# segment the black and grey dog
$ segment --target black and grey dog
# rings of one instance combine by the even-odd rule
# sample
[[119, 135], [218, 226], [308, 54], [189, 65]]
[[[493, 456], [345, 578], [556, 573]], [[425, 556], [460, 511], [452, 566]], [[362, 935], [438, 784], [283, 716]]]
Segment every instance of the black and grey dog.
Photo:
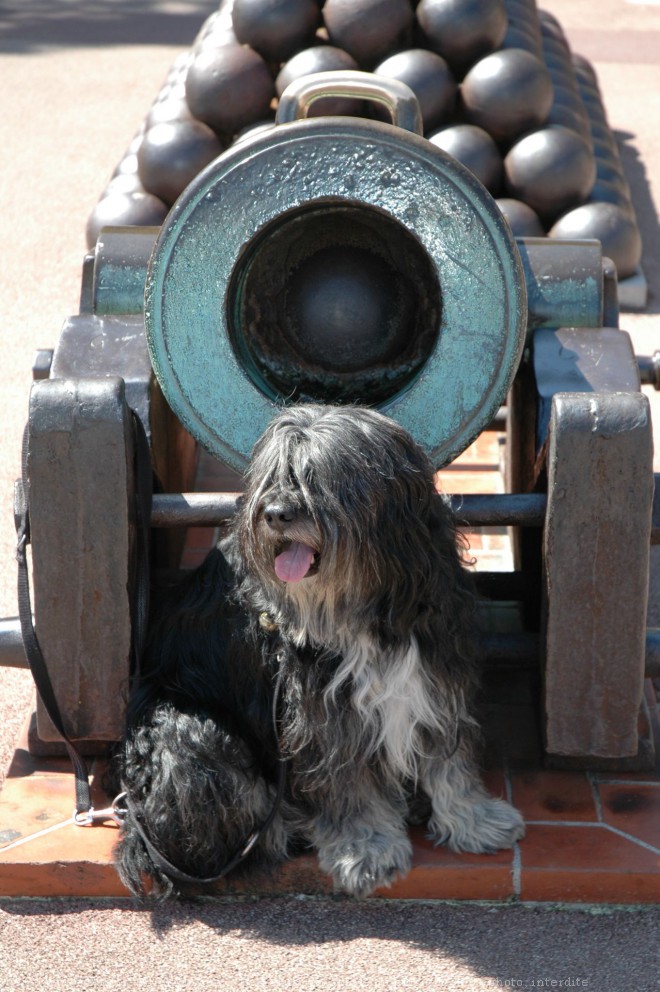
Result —
[[[241, 869], [276, 863], [302, 846], [313, 847], [338, 889], [361, 897], [408, 871], [412, 860], [407, 821], [424, 815], [431, 838], [458, 851], [485, 852], [511, 845], [525, 833], [521, 815], [505, 801], [489, 797], [480, 781], [474, 752], [479, 731], [471, 711], [475, 677], [473, 602], [451, 512], [435, 489], [433, 468], [423, 451], [400, 426], [369, 408], [304, 405], [283, 410], [255, 446], [244, 498], [224, 540], [166, 601], [151, 634], [144, 675], [132, 697], [121, 772], [130, 810], [116, 852], [119, 874], [133, 892], [142, 893], [148, 877], [152, 893], [166, 896], [180, 887], [163, 866], [163, 858], [184, 873], [205, 878], [221, 872], [265, 820], [270, 820]], [[280, 803], [276, 803], [279, 761], [286, 760], [286, 776]]]

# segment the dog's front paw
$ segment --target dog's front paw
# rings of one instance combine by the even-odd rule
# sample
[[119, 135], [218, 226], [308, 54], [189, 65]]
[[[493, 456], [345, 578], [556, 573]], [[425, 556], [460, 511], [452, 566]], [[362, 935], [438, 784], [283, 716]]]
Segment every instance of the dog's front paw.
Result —
[[397, 876], [406, 875], [410, 868], [412, 859], [412, 845], [404, 833], [393, 838], [374, 832], [371, 836], [357, 841], [352, 838], [341, 838], [319, 851], [319, 862], [322, 870], [331, 875], [336, 887], [351, 895], [362, 898], [368, 896], [376, 889], [382, 886], [389, 886]]
[[516, 841], [524, 837], [525, 831], [524, 821], [519, 811], [502, 799], [490, 798], [480, 798], [472, 803], [466, 803], [441, 817], [436, 813], [429, 824], [431, 836], [438, 843], [445, 843], [453, 851], [476, 853], [491, 853], [496, 850], [511, 848]]

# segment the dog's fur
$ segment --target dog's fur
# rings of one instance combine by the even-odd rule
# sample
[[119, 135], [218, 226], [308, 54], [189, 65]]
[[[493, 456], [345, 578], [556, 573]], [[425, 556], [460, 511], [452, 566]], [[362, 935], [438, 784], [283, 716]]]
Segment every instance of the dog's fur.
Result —
[[[520, 814], [503, 800], [487, 796], [474, 762], [478, 729], [471, 713], [475, 677], [473, 601], [450, 510], [435, 490], [433, 468], [423, 451], [400, 426], [369, 408], [304, 405], [283, 410], [255, 446], [245, 495], [226, 535], [199, 570], [190, 574], [164, 605], [152, 631], [143, 677], [132, 695], [121, 775], [132, 806], [116, 852], [119, 873], [132, 892], [143, 893], [147, 876], [154, 894], [167, 895], [179, 888], [149, 855], [133, 817], [162, 854], [186, 873], [202, 876], [217, 874], [270, 812], [275, 792], [277, 748], [271, 712], [276, 672], [282, 670], [276, 733], [288, 764], [285, 796], [274, 819], [241, 869], [277, 862], [302, 845], [312, 846], [337, 888], [361, 897], [408, 871], [412, 860], [406, 822], [424, 817], [431, 838], [458, 851], [483, 852], [510, 846], [525, 832]], [[275, 558], [293, 541], [316, 551], [309, 573], [299, 581], [282, 581], [274, 571]]]

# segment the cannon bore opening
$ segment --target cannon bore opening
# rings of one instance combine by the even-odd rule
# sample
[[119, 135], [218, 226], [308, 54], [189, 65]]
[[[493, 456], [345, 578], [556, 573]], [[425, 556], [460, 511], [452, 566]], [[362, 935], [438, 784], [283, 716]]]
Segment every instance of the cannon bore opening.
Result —
[[260, 390], [270, 397], [331, 402], [381, 402], [401, 392], [422, 369], [434, 347], [440, 326], [441, 293], [434, 266], [420, 242], [400, 223], [374, 207], [329, 200], [288, 211], [257, 233], [246, 245], [235, 266], [228, 290], [228, 324], [232, 346], [245, 370]]

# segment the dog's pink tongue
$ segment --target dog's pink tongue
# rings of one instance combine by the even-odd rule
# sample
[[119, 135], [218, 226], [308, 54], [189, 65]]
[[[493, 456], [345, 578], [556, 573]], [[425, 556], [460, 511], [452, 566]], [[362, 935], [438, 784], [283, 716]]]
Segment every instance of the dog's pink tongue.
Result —
[[293, 541], [289, 547], [275, 558], [274, 566], [277, 577], [284, 582], [298, 582], [305, 577], [311, 566], [314, 556], [314, 550], [304, 543]]

